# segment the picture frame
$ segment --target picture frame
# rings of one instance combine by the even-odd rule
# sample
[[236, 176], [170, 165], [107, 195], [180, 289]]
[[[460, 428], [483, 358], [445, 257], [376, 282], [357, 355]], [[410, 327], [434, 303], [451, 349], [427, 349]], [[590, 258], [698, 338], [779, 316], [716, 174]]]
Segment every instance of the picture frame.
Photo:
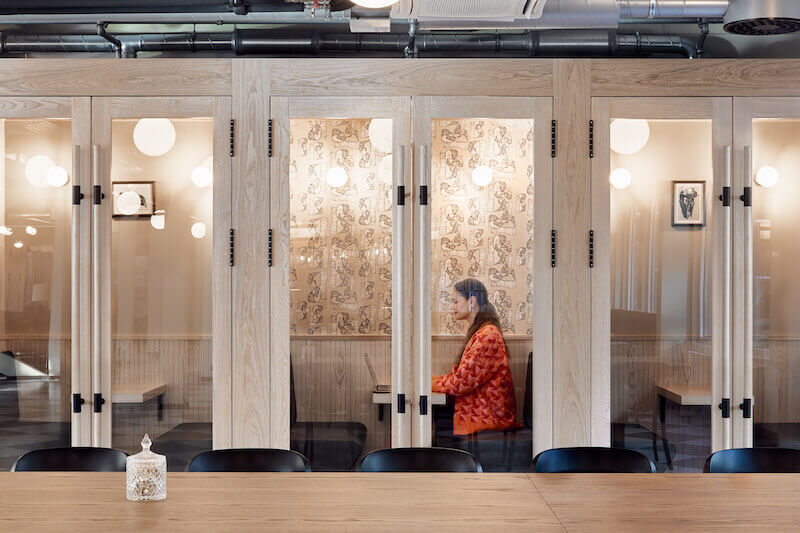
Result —
[[674, 180], [672, 183], [672, 227], [704, 227], [706, 223], [706, 181], [681, 180]]
[[[149, 219], [155, 212], [155, 181], [113, 181], [111, 185], [112, 207], [112, 217], [118, 219], [140, 219], [144, 218]], [[131, 212], [130, 205], [120, 205], [120, 198], [123, 193], [134, 193], [138, 195], [140, 200], [140, 206], [135, 212]], [[125, 198], [129, 199], [132, 195], [128, 194]]]

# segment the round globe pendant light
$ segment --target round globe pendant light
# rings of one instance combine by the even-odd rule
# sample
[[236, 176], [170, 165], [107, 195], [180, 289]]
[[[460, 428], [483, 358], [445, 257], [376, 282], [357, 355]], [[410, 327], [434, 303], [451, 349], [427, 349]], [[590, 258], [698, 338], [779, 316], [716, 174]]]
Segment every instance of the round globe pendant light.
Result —
[[174, 145], [176, 138], [176, 132], [172, 123], [169, 119], [161, 118], [145, 118], [138, 121], [134, 129], [133, 136], [134, 143], [139, 151], [146, 155], [154, 157], [163, 155], [170, 151]]
[[65, 185], [69, 180], [69, 176], [67, 172], [63, 167], [57, 166], [52, 166], [48, 171], [46, 175], [46, 179], [49, 186], [55, 188], [59, 188]]
[[206, 234], [206, 225], [202, 222], [195, 222], [191, 227], [191, 234], [194, 238], [198, 239], [202, 239]]
[[151, 214], [150, 221], [151, 225], [154, 229], [161, 230], [165, 229], [165, 210], [156, 210], [152, 216]]
[[611, 123], [610, 130], [610, 141], [611, 149], [619, 154], [628, 155], [638, 152], [647, 144], [650, 134], [649, 124], [646, 120], [636, 119], [616, 119]]
[[350, 0], [355, 4], [361, 7], [370, 8], [383, 8], [391, 6], [398, 2], [400, 0]]
[[492, 170], [489, 166], [482, 165], [475, 168], [472, 173], [472, 180], [475, 185], [483, 187], [488, 185], [492, 182], [493, 178]]
[[779, 176], [778, 171], [774, 168], [770, 166], [765, 166], [759, 169], [755, 177], [755, 181], [759, 186], [767, 188], [774, 186], [778, 182]]
[[393, 123], [392, 119], [376, 118], [377, 119], [372, 119], [368, 128], [368, 135], [373, 147], [382, 152], [387, 153], [392, 152], [393, 145], [392, 140], [392, 127]]
[[24, 173], [27, 180], [30, 184], [38, 188], [46, 188], [48, 185], [48, 172], [54, 167], [54, 163], [50, 157], [42, 155], [35, 155], [28, 160], [25, 165]]
[[329, 185], [333, 187], [339, 187], [343, 186], [347, 182], [348, 178], [347, 172], [343, 168], [338, 166], [333, 166], [326, 174], [326, 180]]
[[116, 201], [119, 212], [124, 215], [133, 215], [137, 213], [142, 205], [142, 199], [140, 195], [134, 191], [123, 191], [118, 195]]
[[609, 181], [614, 188], [619, 189], [625, 189], [630, 185], [632, 181], [632, 177], [630, 173], [627, 169], [623, 168], [618, 168], [610, 173]]

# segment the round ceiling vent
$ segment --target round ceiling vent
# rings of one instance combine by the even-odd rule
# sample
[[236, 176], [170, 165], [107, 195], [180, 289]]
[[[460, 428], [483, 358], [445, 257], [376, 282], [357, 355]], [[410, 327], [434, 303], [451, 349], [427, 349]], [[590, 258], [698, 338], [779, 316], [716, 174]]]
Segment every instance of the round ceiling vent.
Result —
[[746, 35], [774, 35], [791, 33], [800, 31], [800, 1], [794, 0], [762, 0], [758, 1], [746, 0], [731, 0], [730, 5], [724, 19], [724, 30], [730, 33]]

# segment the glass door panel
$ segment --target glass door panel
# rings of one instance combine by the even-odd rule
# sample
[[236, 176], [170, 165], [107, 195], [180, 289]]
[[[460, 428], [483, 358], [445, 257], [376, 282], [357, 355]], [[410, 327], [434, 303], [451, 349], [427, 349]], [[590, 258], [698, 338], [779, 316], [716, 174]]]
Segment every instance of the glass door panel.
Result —
[[[535, 180], [548, 181], [551, 175], [549, 99], [462, 98], [458, 103], [433, 97], [415, 105], [415, 116], [430, 117], [418, 155], [425, 163], [419, 179], [429, 190], [429, 202], [421, 201], [418, 276], [425, 299], [419, 303], [420, 359], [422, 364], [417, 385], [422, 395], [429, 394], [432, 417], [421, 416], [419, 443], [429, 430], [429, 445], [464, 449], [477, 457], [485, 471], [529, 471], [533, 450], [533, 387], [535, 274], [535, 206], [551, 203], [551, 198], [536, 198]], [[546, 277], [551, 275], [548, 262], [540, 282], [547, 288]], [[552, 222], [545, 220], [547, 227], [539, 234], [548, 236]]]
[[744, 262], [743, 306], [745, 324], [752, 323], [752, 331], [745, 331], [743, 338], [743, 376], [735, 395], [743, 408], [750, 401], [752, 405], [737, 411], [736, 423], [742, 446], [800, 448], [800, 417], [795, 413], [800, 391], [800, 322], [797, 317], [800, 283], [796, 276], [798, 215], [795, 201], [800, 199], [800, 184], [793, 176], [800, 163], [800, 99], [736, 99], [735, 104], [737, 118], [752, 128], [752, 141], [747, 140], [748, 128], [742, 128], [742, 156], [744, 167], [742, 187], [752, 187], [752, 208], [740, 202], [744, 225], [751, 229], [735, 242], [741, 249]]
[[[659, 472], [700, 472], [711, 450], [723, 445], [718, 404], [722, 395], [723, 353], [730, 355], [730, 345], [721, 342], [731, 330], [724, 329], [722, 306], [726, 286], [730, 287], [730, 260], [724, 261], [726, 230], [730, 232], [730, 210], [718, 202], [725, 178], [726, 156], [724, 133], [714, 126], [725, 119], [712, 100], [650, 101], [635, 99], [595, 99], [593, 113], [598, 142], [593, 179], [596, 193], [601, 187], [609, 204], [596, 208], [592, 223], [597, 231], [598, 265], [594, 275], [608, 275], [610, 323], [611, 446], [635, 450], [651, 458]], [[608, 217], [606, 231], [600, 218], [605, 211]]]
[[[408, 99], [290, 99], [288, 106], [288, 143], [277, 141], [280, 158], [286, 146], [288, 167], [277, 172], [277, 189], [288, 192], [288, 232], [288, 248], [288, 309], [276, 309], [274, 316], [290, 317], [275, 335], [288, 337], [289, 354], [272, 353], [273, 358], [289, 357], [290, 447], [308, 457], [314, 471], [350, 471], [362, 455], [376, 449], [406, 445], [408, 438], [408, 376], [403, 293], [409, 290], [402, 284], [406, 264], [403, 206], [398, 204], [398, 185], [404, 183], [404, 145], [409, 136]], [[272, 346], [283, 344], [279, 338]]]
[[[89, 394], [80, 385], [89, 386], [78, 359], [79, 319], [72, 320], [73, 298], [79, 298], [79, 291], [73, 291], [79, 270], [79, 232], [82, 228], [77, 217], [81, 206], [72, 206], [72, 187], [81, 185], [81, 176], [75, 174], [78, 167], [73, 157], [81, 152], [76, 145], [79, 135], [73, 134], [71, 99], [50, 99], [39, 102], [32, 99], [0, 99], [0, 292], [0, 470], [9, 470], [18, 456], [35, 449], [87, 444], [88, 435], [80, 429], [89, 408], [82, 406], [79, 413], [72, 414], [72, 393], [81, 393], [84, 400]], [[27, 116], [18, 112], [27, 108], [37, 110]], [[82, 127], [87, 117], [79, 117], [77, 121]]]
[[228, 199], [230, 158], [223, 139], [228, 116], [218, 116], [212, 100], [181, 99], [168, 109], [169, 100], [118, 99], [99, 103], [109, 120], [108, 137], [101, 140], [101, 160], [109, 166], [102, 189], [105, 195], [103, 223], [110, 234], [110, 247], [99, 244], [103, 260], [100, 264], [105, 299], [100, 301], [103, 330], [111, 336], [102, 364], [104, 378], [110, 382], [110, 402], [107, 391], [104, 410], [111, 413], [111, 446], [135, 454], [145, 433], [151, 437], [154, 451], [167, 455], [168, 470], [183, 471], [194, 455], [212, 448], [213, 359], [215, 350], [223, 348], [225, 340], [215, 337], [215, 312], [225, 313], [226, 306], [219, 304], [230, 287], [220, 287], [214, 271], [228, 267], [227, 257], [216, 257], [217, 240], [227, 240], [227, 231], [215, 229], [217, 223], [229, 228], [229, 221], [215, 219], [217, 196]]

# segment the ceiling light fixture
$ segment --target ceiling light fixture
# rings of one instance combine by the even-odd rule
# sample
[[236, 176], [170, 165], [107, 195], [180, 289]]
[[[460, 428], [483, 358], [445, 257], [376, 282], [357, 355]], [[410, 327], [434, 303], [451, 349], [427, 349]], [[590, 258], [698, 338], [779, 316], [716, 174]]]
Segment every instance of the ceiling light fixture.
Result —
[[493, 179], [493, 175], [492, 170], [489, 166], [482, 165], [475, 168], [472, 173], [472, 180], [475, 185], [482, 187], [489, 185]]
[[629, 155], [638, 152], [647, 144], [650, 134], [649, 124], [646, 120], [636, 119], [616, 119], [611, 123], [610, 130], [610, 145], [612, 150], [620, 154]]
[[46, 188], [48, 185], [48, 172], [54, 167], [54, 163], [50, 157], [42, 155], [34, 155], [26, 162], [24, 172], [26, 178], [30, 184], [38, 188]]
[[368, 8], [383, 8], [391, 6], [397, 3], [400, 0], [350, 0], [355, 4], [361, 7]]
[[392, 119], [378, 118], [371, 120], [368, 129], [368, 135], [373, 147], [382, 152], [387, 153], [391, 153], [393, 149], [393, 137], [392, 133], [393, 123]]
[[146, 155], [154, 157], [163, 155], [170, 151], [174, 145], [176, 138], [176, 132], [171, 120], [164, 118], [147, 118], [139, 120], [134, 128], [133, 135], [134, 144], [140, 152]]
[[63, 167], [57, 166], [53, 166], [48, 170], [46, 174], [46, 178], [47, 184], [51, 187], [55, 188], [59, 188], [67, 184], [69, 180], [69, 176], [67, 172]]
[[326, 180], [329, 185], [333, 187], [339, 187], [343, 186], [347, 182], [348, 178], [347, 172], [343, 168], [339, 166], [335, 166], [330, 168], [326, 174]]
[[779, 174], [777, 170], [770, 166], [764, 166], [759, 169], [755, 177], [755, 182], [760, 186], [766, 188], [773, 187], [777, 183], [779, 178]]
[[620, 190], [627, 188], [631, 184], [632, 180], [631, 173], [627, 169], [623, 168], [618, 168], [610, 173], [609, 181], [613, 187]]

